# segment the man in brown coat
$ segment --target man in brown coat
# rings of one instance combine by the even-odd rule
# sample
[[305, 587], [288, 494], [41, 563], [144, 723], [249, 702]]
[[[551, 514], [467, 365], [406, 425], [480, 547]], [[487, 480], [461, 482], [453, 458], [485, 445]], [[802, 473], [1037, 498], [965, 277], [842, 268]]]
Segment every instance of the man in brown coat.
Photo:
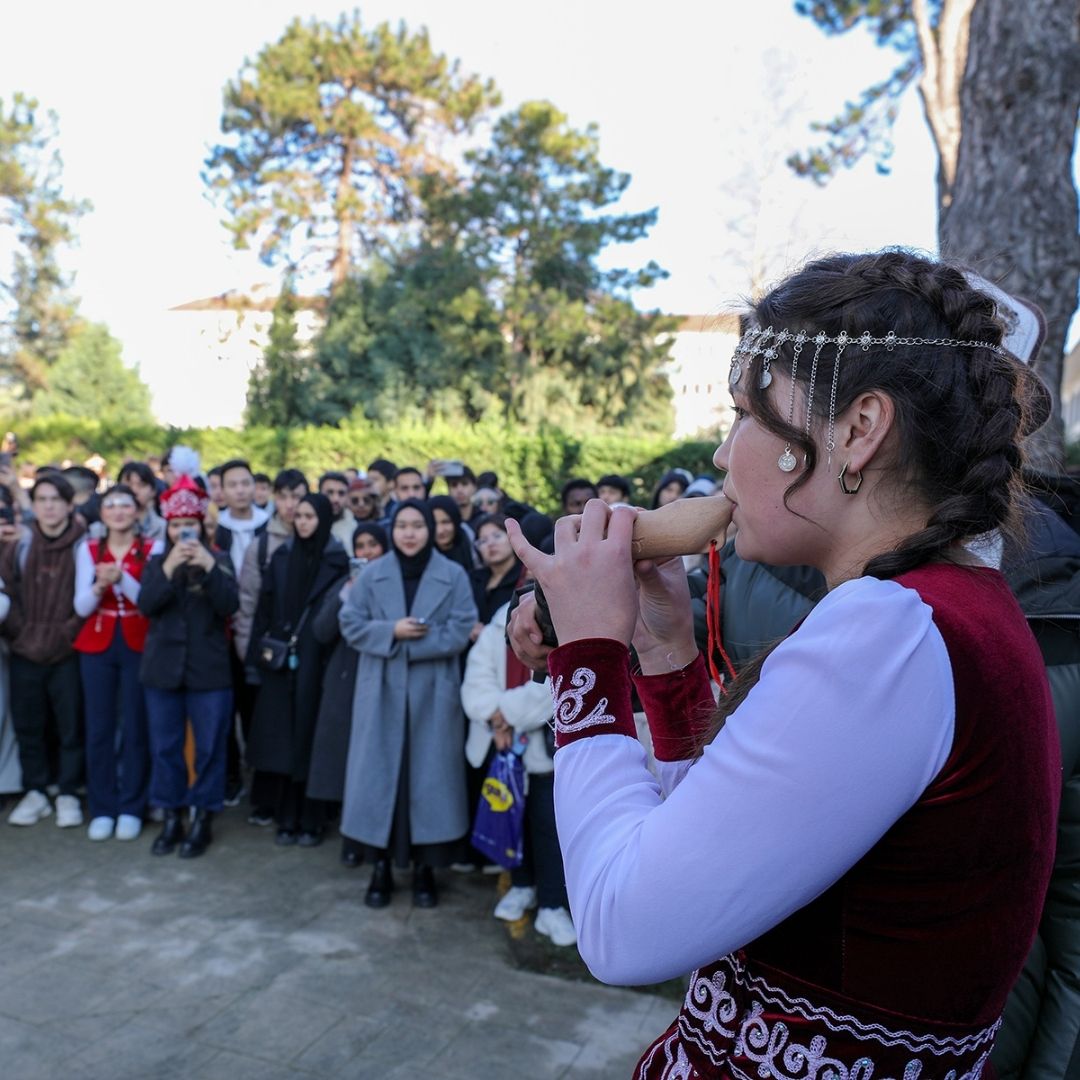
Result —
[[2, 631], [11, 644], [11, 706], [26, 794], [7, 818], [12, 825], [32, 825], [53, 812], [45, 790], [50, 781], [46, 736], [47, 720], [53, 717], [59, 742], [57, 823], [61, 828], [82, 825], [82, 814], [76, 791], [83, 778], [84, 752], [80, 721], [81, 704], [78, 660], [72, 646], [82, 621], [74, 612], [75, 549], [84, 537], [84, 527], [73, 515], [74, 490], [60, 473], [46, 473], [37, 480], [31, 491], [31, 506], [36, 520], [20, 538], [6, 544], [0, 554], [0, 573], [11, 599], [11, 609]]

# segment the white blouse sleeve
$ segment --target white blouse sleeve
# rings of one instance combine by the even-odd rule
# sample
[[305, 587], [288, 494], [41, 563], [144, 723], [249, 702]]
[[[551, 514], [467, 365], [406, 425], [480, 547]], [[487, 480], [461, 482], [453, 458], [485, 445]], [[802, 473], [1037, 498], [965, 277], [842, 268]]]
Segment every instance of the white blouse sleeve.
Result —
[[623, 735], [596, 735], [567, 745], [556, 753], [555, 802], [570, 901], [581, 954], [597, 978], [615, 984], [647, 984], [682, 975], [748, 943], [823, 892], [861, 858], [916, 801], [946, 761], [953, 741], [955, 689], [946, 647], [918, 593], [897, 584], [865, 578], [846, 583], [830, 593], [764, 664], [759, 682], [666, 799], [646, 766], [642, 745]]
[[101, 599], [92, 591], [95, 578], [95, 569], [88, 545], [84, 542], [77, 547], [75, 553], [75, 590], [73, 604], [76, 614], [83, 618], [87, 618], [97, 610]]

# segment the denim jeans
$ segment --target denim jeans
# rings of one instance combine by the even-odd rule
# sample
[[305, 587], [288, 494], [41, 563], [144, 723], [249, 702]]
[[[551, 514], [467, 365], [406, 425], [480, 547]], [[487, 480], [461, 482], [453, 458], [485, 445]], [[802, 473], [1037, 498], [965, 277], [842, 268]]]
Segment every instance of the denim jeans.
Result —
[[[177, 809], [185, 806], [212, 811], [220, 811], [224, 803], [228, 731], [233, 719], [233, 698], [231, 688], [212, 690], [167, 690], [145, 687], [148, 716], [151, 756], [150, 804], [165, 809]], [[194, 735], [196, 780], [189, 788], [187, 766], [184, 756], [186, 721], [190, 721]]]
[[[145, 698], [139, 676], [141, 655], [130, 648], [124, 640], [120, 620], [116, 618], [113, 640], [104, 652], [79, 654], [79, 663], [82, 680], [86, 737], [86, 769], [88, 804], [91, 817], [127, 814], [141, 818], [145, 810], [150, 767]], [[119, 753], [117, 745], [119, 719]]]

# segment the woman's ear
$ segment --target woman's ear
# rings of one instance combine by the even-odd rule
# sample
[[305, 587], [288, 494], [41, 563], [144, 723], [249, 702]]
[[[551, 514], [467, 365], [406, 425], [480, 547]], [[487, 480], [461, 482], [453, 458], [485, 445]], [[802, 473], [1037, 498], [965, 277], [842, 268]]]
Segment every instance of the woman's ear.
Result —
[[841, 455], [850, 473], [860, 473], [878, 453], [895, 424], [896, 414], [894, 401], [886, 394], [877, 390], [868, 390], [858, 395], [855, 399], [836, 419], [836, 453]]

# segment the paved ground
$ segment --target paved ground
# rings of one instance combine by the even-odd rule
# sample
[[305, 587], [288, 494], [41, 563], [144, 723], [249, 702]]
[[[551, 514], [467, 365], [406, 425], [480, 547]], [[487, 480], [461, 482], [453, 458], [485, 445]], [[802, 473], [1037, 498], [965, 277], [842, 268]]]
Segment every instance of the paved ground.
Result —
[[[340, 868], [336, 840], [313, 850], [274, 847], [270, 830], [248, 826], [239, 808], [220, 817], [212, 849], [200, 860], [151, 857], [152, 826], [134, 843], [86, 841], [84, 829], [59, 830], [51, 818], [27, 830], [0, 824], [0, 1074], [4, 1080], [276, 1080], [292, 1077], [466, 1080], [499, 1075], [513, 1080], [626, 1078], [643, 1047], [671, 1021], [678, 1007], [669, 997], [605, 987], [587, 979], [577, 957], [560, 956], [530, 928], [518, 927], [515, 941], [491, 915], [496, 878], [445, 873], [441, 905], [433, 911], [413, 911], [406, 886], [385, 911], [371, 911], [360, 903], [369, 871]], [[562, 972], [560, 977], [522, 969], [522, 963]]]

